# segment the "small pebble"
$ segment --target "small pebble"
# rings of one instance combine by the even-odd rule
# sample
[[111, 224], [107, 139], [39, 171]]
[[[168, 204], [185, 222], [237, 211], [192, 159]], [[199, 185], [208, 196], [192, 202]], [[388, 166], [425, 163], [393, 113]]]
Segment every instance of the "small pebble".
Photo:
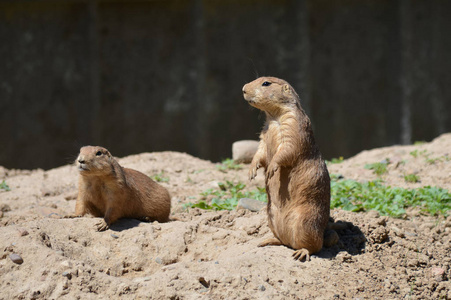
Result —
[[236, 209], [237, 210], [243, 209], [247, 209], [254, 212], [257, 212], [266, 207], [267, 205], [266, 203], [255, 199], [247, 198], [241, 198], [238, 203]]
[[155, 259], [156, 263], [161, 264], [163, 264], [163, 262], [161, 258], [159, 257], [158, 257]]
[[51, 190], [50, 190], [46, 188], [42, 188], [41, 190], [41, 194], [44, 198], [45, 197], [52, 195], [52, 194]]
[[70, 272], [66, 271], [65, 270], [62, 274], [62, 276], [66, 277], [70, 280], [72, 278], [72, 274]]
[[29, 234], [30, 233], [26, 230], [22, 228], [21, 228], [17, 230], [19, 231], [19, 236], [25, 236]]
[[419, 265], [419, 263], [418, 259], [411, 259], [407, 261], [407, 266], [410, 267], [415, 267]]
[[259, 285], [258, 288], [258, 290], [263, 291], [267, 290], [266, 289], [264, 285]]
[[353, 260], [351, 255], [345, 252], [341, 252], [337, 254], [337, 259], [341, 260], [343, 262], [352, 262]]
[[209, 288], [210, 286], [210, 281], [208, 281], [203, 277], [199, 277], [199, 279], [198, 279], [201, 284], [206, 288]]
[[9, 205], [5, 204], [1, 205], [0, 206], [0, 211], [4, 212], [8, 212], [12, 210], [11, 209]]
[[73, 200], [77, 199], [78, 193], [73, 193], [71, 194], [64, 197], [64, 198], [66, 201]]
[[445, 274], [445, 270], [443, 268], [437, 267], [433, 267], [431, 270], [431, 272], [434, 277], [437, 276], [443, 276]]
[[10, 259], [15, 263], [18, 264], [22, 264], [23, 262], [23, 260], [21, 256], [17, 254], [13, 253], [9, 255]]
[[388, 222], [388, 218], [387, 216], [383, 216], [385, 217], [380, 218], [377, 223], [379, 225], [386, 226], [387, 220]]
[[392, 226], [391, 229], [394, 233], [397, 236], [403, 238], [405, 238], [405, 235], [403, 231], [397, 227], [396, 226]]
[[[66, 280], [63, 284], [63, 286], [62, 286], [65, 291], [69, 286], [68, 280]], [[70, 279], [69, 277], [68, 279]]]
[[237, 141], [232, 144], [232, 156], [233, 160], [237, 163], [250, 163], [258, 149], [259, 143], [259, 141], [251, 140], [243, 140], [241, 141]]
[[116, 239], [117, 239], [120, 237], [114, 234], [111, 234], [111, 238], [112, 237]]
[[380, 216], [379, 212], [378, 212], [374, 210], [370, 210], [367, 214], [368, 217], [373, 218], [379, 218]]
[[207, 187], [213, 189], [220, 189], [220, 187], [218, 183], [218, 181], [212, 181], [207, 183]]
[[66, 260], [62, 262], [61, 261], [61, 266], [68, 268], [72, 268], [73, 265], [70, 261]]
[[139, 283], [149, 281], [153, 278], [150, 276], [146, 276], [148, 277], [142, 277], [136, 278], [132, 281]]
[[34, 212], [44, 217], [49, 218], [60, 219], [65, 215], [59, 210], [54, 208], [48, 207], [43, 207], [39, 206], [34, 208]]

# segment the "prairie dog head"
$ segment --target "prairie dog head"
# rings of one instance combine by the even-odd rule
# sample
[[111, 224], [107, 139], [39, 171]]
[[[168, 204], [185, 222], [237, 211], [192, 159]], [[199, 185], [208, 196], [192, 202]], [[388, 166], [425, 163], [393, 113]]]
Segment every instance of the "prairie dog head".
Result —
[[273, 77], [261, 77], [249, 83], [248, 83], [243, 86], [243, 95], [245, 100], [252, 106], [269, 113], [284, 110], [285, 107], [288, 108], [299, 105], [299, 97], [290, 84], [284, 80]]
[[109, 174], [114, 170], [112, 165], [112, 161], [114, 159], [108, 150], [102, 147], [98, 146], [85, 146], [80, 149], [80, 152], [75, 162], [81, 175], [89, 176], [96, 175], [102, 175]]

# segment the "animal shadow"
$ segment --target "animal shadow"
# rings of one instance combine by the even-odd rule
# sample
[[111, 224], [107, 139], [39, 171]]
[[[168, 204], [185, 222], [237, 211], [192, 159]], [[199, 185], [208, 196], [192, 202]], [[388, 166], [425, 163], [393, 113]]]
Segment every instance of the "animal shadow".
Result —
[[[138, 227], [141, 223], [152, 223], [157, 222], [159, 225], [160, 223], [151, 218], [147, 217], [137, 218], [122, 218], [118, 220], [114, 223], [110, 225], [110, 229], [114, 231], [122, 231], [130, 229], [134, 227]], [[169, 221], [167, 222], [178, 221], [181, 219], [179, 217], [171, 217]]]
[[[325, 242], [323, 247], [321, 251], [316, 254], [318, 256], [322, 258], [332, 258], [336, 257], [338, 253], [345, 251], [352, 256], [361, 254], [364, 250], [366, 245], [367, 239], [363, 232], [361, 231], [359, 227], [354, 225], [352, 222], [342, 221], [340, 220], [336, 221], [330, 218], [328, 226], [325, 233]], [[328, 245], [330, 243], [333, 245]]]
[[142, 223], [148, 223], [148, 221], [144, 220], [135, 219], [129, 218], [123, 218], [116, 221], [116, 222], [110, 225], [110, 230], [120, 232], [126, 230], [136, 227], [137, 227]]

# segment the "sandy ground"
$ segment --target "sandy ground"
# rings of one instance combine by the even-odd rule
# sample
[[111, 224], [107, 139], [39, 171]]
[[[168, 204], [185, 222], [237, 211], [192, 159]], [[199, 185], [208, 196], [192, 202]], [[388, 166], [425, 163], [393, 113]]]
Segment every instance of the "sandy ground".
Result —
[[[147, 223], [131, 219], [122, 219], [105, 232], [97, 232], [93, 226], [98, 220], [88, 217], [69, 219], [62, 217], [73, 213], [77, 191], [77, 170], [72, 164], [47, 171], [39, 170], [8, 170], [0, 167], [0, 181], [5, 179], [12, 191], [0, 190], [0, 299], [114, 299], [120, 297], [124, 299], [351, 299], [451, 299], [451, 218], [424, 216], [413, 210], [403, 220], [379, 216], [377, 212], [355, 213], [334, 209], [330, 215], [335, 219], [340, 240], [337, 245], [322, 250], [308, 262], [294, 261], [291, 257], [293, 250], [283, 246], [257, 247], [257, 243], [272, 235], [267, 226], [265, 212], [184, 210], [183, 204], [200, 198], [199, 193], [224, 181], [245, 182], [248, 190], [264, 186], [262, 172], [252, 184], [247, 181], [247, 165], [241, 170], [220, 171], [215, 164], [182, 153], [163, 152], [134, 155], [119, 159], [122, 166], [136, 169], [150, 176], [160, 174], [170, 180], [162, 183], [172, 194], [173, 215], [180, 220], [167, 223]], [[388, 173], [381, 177], [387, 185], [412, 188], [427, 185], [438, 186], [451, 190], [451, 134], [445, 134], [430, 143], [420, 145], [387, 147], [363, 152], [339, 164], [329, 164], [329, 172], [360, 181], [376, 179], [373, 172], [364, 168], [365, 164], [389, 159]], [[405, 183], [404, 175], [414, 173], [421, 179], [420, 183]], [[23, 263], [14, 263], [21, 258]]]

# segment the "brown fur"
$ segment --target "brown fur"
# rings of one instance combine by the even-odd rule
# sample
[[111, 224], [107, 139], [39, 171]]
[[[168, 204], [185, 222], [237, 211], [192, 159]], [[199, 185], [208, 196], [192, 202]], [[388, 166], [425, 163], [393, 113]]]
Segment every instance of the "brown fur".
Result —
[[82, 216], [89, 213], [96, 217], [104, 217], [97, 225], [97, 230], [102, 231], [108, 229], [111, 224], [121, 218], [132, 218], [154, 220], [161, 222], [165, 222], [169, 220], [169, 216], [171, 204], [170, 196], [167, 190], [144, 174], [135, 170], [121, 167], [108, 150], [102, 147], [94, 146], [85, 146], [80, 149], [80, 153], [76, 161], [80, 173], [79, 180], [79, 187], [75, 210], [75, 215]]
[[266, 122], [260, 136], [260, 144], [251, 164], [249, 174], [251, 181], [257, 174], [257, 170], [262, 166], [265, 170], [265, 178], [268, 201], [267, 209], [269, 226], [275, 237], [262, 242], [259, 246], [274, 245], [285, 245], [297, 250], [293, 255], [297, 259], [309, 259], [310, 255], [320, 250], [323, 245], [323, 234], [328, 222], [330, 211], [330, 178], [324, 161], [314, 139], [310, 121], [300, 104], [299, 98], [295, 91], [286, 81], [272, 77], [261, 77], [243, 86], [243, 96], [250, 104], [266, 113]]

